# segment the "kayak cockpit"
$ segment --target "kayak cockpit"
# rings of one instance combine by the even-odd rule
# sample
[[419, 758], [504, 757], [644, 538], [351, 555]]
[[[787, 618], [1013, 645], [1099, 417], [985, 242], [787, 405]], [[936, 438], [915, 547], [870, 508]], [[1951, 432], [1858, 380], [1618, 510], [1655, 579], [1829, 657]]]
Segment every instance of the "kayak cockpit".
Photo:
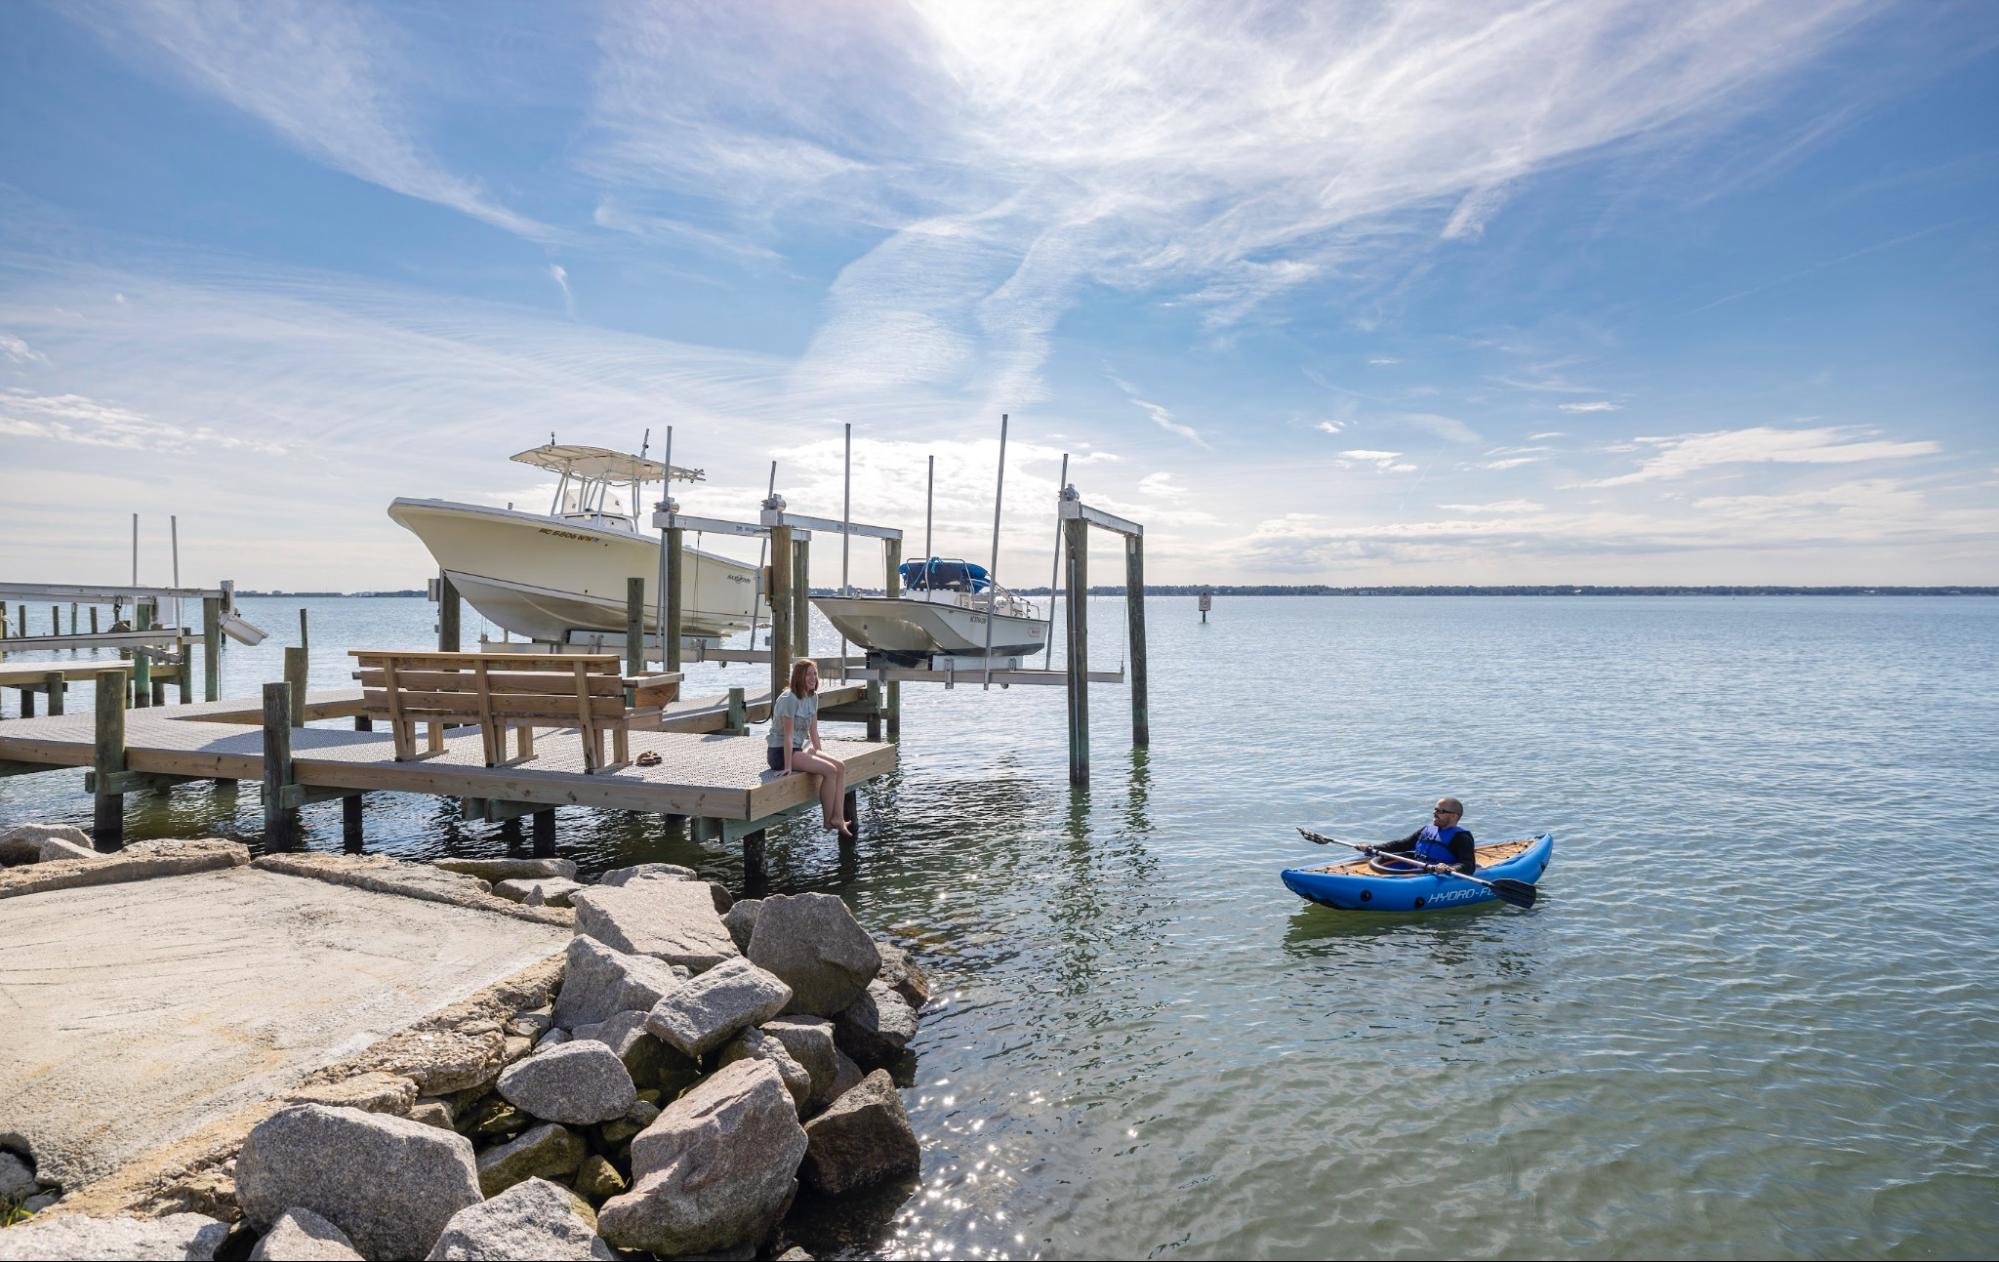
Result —
[[[1391, 879], [1423, 875], [1419, 870], [1398, 872], [1375, 867], [1367, 856], [1358, 856], [1352, 860], [1305, 870], [1313, 873], [1346, 876], [1362, 876]], [[1477, 870], [1482, 871], [1517, 857], [1535, 844], [1538, 839], [1524, 839], [1498, 842], [1475, 847]]]

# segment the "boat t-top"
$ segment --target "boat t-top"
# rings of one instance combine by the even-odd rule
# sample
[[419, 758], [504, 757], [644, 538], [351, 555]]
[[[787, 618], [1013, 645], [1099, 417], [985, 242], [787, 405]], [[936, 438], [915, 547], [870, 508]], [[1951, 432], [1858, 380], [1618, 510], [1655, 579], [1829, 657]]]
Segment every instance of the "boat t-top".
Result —
[[[703, 472], [601, 447], [551, 442], [513, 455], [510, 459], [559, 476], [547, 513], [428, 499], [396, 498], [387, 509], [391, 519], [417, 535], [461, 595], [489, 621], [524, 639], [557, 644], [588, 643], [625, 630], [627, 580], [636, 577], [645, 581], [646, 634], [655, 636], [660, 542], [641, 529], [642, 488], [649, 483], [704, 480]], [[688, 638], [722, 638], [765, 616], [754, 566], [692, 547], [682, 547], [682, 626]]]
[[1046, 646], [1049, 624], [1031, 603], [996, 583], [985, 567], [964, 560], [932, 557], [904, 563], [898, 568], [904, 592], [896, 597], [847, 595], [815, 597], [813, 602], [843, 636], [872, 653], [902, 665], [928, 664], [938, 658], [1020, 658], [1039, 653]]

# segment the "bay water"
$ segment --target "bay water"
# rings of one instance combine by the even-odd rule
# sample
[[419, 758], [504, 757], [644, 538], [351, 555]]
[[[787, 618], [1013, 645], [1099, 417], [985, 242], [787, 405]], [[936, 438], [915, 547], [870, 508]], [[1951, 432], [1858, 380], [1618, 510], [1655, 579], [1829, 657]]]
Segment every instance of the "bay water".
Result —
[[[906, 1099], [925, 1148], [922, 1177], [863, 1200], [802, 1207], [800, 1238], [817, 1256], [1116, 1257], [1953, 1257], [1999, 1253], [1999, 936], [1989, 865], [1999, 833], [1999, 600], [1983, 598], [1222, 598], [1204, 625], [1191, 598], [1149, 601], [1152, 745], [1133, 749], [1123, 686], [1093, 687], [1092, 784], [1069, 787], [1061, 689], [905, 686], [900, 769], [862, 792], [862, 840], [849, 859], [809, 816], [772, 831], [767, 859], [773, 892], [829, 891], [910, 946], [936, 985]], [[1407, 834], [1441, 794], [1460, 796], [1480, 840], [1555, 833], [1541, 904], [1395, 917], [1305, 906], [1277, 882], [1280, 868], [1328, 862], [1293, 826], [1366, 839]], [[345, 650], [432, 644], [434, 606], [402, 598], [245, 598], [243, 610], [272, 640], [224, 653], [224, 696], [248, 696], [279, 674], [301, 602], [310, 608], [314, 687], [351, 687]], [[654, 816], [562, 810], [558, 846], [590, 872], [646, 859], [685, 863], [739, 888], [740, 852], [676, 834]], [[520, 842], [434, 798], [370, 795], [368, 849], [413, 858], [500, 854]], [[255, 791], [231, 797], [200, 784], [127, 798], [128, 837], [233, 835], [254, 843], [261, 819]], [[0, 779], [0, 821], [90, 822], [80, 771]], [[1092, 601], [1094, 667], [1119, 664], [1123, 603]], [[694, 665], [689, 695], [763, 683], [764, 668]], [[304, 812], [313, 849], [339, 848], [339, 806]]]

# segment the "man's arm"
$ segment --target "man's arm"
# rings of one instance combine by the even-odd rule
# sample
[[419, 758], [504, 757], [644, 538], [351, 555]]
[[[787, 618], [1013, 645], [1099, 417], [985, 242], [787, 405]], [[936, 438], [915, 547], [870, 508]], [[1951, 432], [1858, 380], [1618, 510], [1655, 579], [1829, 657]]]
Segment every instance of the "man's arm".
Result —
[[1381, 853], [1398, 854], [1404, 854], [1413, 853], [1422, 830], [1418, 829], [1406, 837], [1398, 840], [1380, 844], [1374, 848]]
[[1469, 874], [1474, 872], [1476, 865], [1476, 854], [1474, 836], [1468, 831], [1461, 829], [1452, 839], [1451, 845], [1454, 861], [1453, 866], [1459, 872]]

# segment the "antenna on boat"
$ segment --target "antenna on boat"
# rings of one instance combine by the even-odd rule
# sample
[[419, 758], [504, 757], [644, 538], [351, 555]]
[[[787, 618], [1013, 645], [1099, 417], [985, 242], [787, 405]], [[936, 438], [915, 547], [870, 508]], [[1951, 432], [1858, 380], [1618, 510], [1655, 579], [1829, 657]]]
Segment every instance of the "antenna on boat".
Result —
[[[761, 589], [764, 584], [765, 555], [769, 542], [768, 530], [759, 534], [759, 556], [757, 570], [757, 584]], [[753, 596], [752, 605], [752, 620], [749, 633], [749, 646], [752, 651], [756, 648], [756, 634], [760, 611]], [[775, 477], [777, 461], [772, 459], [767, 492], [767, 500], [774, 495]], [[769, 593], [766, 589], [761, 593], [769, 602]]]
[[992, 667], [991, 661], [993, 626], [997, 616], [997, 556], [999, 548], [1001, 511], [1004, 477], [1004, 463], [1009, 417], [1003, 413], [999, 447], [998, 470], [995, 499], [995, 518], [987, 589], [988, 601], [984, 672], [984, 690], [990, 690]]
[[928, 561], [934, 554], [932, 542], [932, 507], [934, 496], [934, 483], [935, 457], [932, 453], [928, 458], [928, 476], [926, 494], [926, 521], [925, 552], [926, 574], [928, 574]]
[[1062, 457], [1061, 470], [1058, 480], [1058, 508], [1054, 557], [1051, 567], [1051, 578], [1049, 598], [1049, 626], [1047, 650], [1043, 669], [1052, 669], [1052, 657], [1057, 590], [1060, 568], [1063, 531], [1060, 510], [1063, 490], [1066, 486], [1066, 470], [1070, 454], [1065, 452]]

